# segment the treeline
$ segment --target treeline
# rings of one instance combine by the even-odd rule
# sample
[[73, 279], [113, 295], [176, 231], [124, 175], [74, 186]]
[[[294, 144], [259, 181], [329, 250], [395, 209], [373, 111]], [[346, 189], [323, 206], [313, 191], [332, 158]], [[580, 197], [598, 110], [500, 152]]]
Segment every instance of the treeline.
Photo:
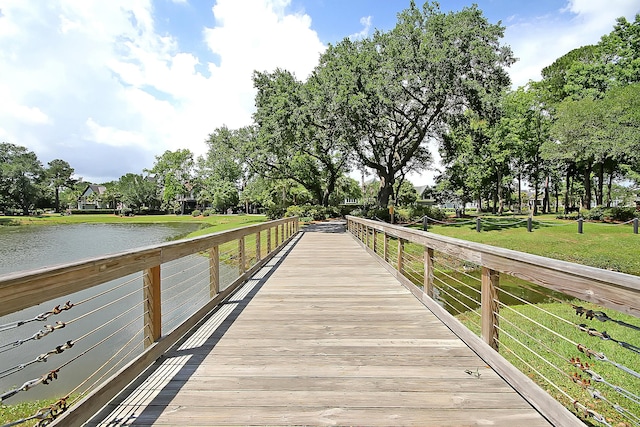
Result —
[[[438, 147], [443, 167], [429, 196], [439, 202], [451, 202], [461, 207], [474, 201], [479, 210], [490, 208], [498, 214], [508, 209], [519, 211], [530, 202], [533, 209], [548, 212], [559, 207], [611, 205], [614, 199], [631, 200], [640, 181], [640, 17], [631, 23], [621, 17], [611, 33], [602, 37], [598, 44], [574, 49], [543, 70], [543, 79], [511, 91], [507, 69], [515, 60], [509, 47], [501, 44], [504, 27], [488, 22], [476, 5], [444, 14], [434, 2], [418, 8], [413, 1], [399, 16], [396, 26], [388, 32], [377, 31], [370, 37], [331, 44], [305, 82], [287, 70], [254, 73], [256, 111], [251, 125], [239, 129], [217, 128], [207, 137], [208, 153], [196, 159], [188, 149], [162, 153], [151, 169], [121, 177], [119, 181], [104, 184], [108, 191], [101, 196], [110, 203], [117, 201], [129, 207], [179, 211], [187, 198], [202, 208], [209, 206], [221, 211], [240, 206], [245, 212], [260, 208], [272, 216], [281, 216], [290, 205], [336, 206], [346, 199], [361, 199], [385, 209], [390, 204], [408, 204], [417, 198], [405, 176], [434, 167], [429, 142]], [[18, 169], [3, 165], [0, 180], [0, 207], [19, 206], [26, 211], [47, 194], [59, 193], [66, 204], [78, 195], [67, 169], [56, 175], [39, 165], [34, 155], [9, 144], [1, 145], [8, 156], [26, 156]], [[355, 170], [374, 174], [378, 179], [365, 188], [347, 175]]]

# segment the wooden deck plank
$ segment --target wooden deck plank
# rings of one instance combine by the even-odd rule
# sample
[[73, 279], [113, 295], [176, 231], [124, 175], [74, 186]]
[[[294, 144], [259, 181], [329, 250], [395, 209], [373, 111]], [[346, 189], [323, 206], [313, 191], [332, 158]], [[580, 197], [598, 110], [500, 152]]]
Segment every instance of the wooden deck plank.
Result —
[[235, 320], [206, 337], [202, 345], [184, 348], [162, 359], [160, 367], [167, 374], [130, 390], [131, 394], [102, 424], [94, 420], [87, 425], [127, 425], [135, 420], [135, 426], [287, 425], [452, 425], [543, 426], [550, 425], [428, 310], [346, 234], [332, 233], [305, 233], [271, 276], [257, 288], [255, 295], [233, 301], [241, 313]]

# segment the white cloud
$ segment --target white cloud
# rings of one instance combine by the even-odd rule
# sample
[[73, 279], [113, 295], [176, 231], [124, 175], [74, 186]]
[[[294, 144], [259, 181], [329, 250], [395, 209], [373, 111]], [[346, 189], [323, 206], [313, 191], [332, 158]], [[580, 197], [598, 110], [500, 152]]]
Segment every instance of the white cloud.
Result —
[[363, 39], [369, 36], [369, 34], [372, 24], [372, 16], [361, 17], [360, 22], [363, 26], [362, 30], [356, 33], [349, 35], [349, 39], [355, 40], [362, 39]]
[[585, 45], [597, 43], [602, 36], [611, 32], [616, 22], [616, 18], [623, 16], [632, 21], [636, 13], [640, 12], [640, 7], [637, 2], [624, 0], [595, 1], [591, 0], [568, 0], [563, 8], [559, 8], [555, 13], [526, 19], [511, 17], [508, 23], [505, 36], [507, 44], [510, 44], [519, 61], [511, 67], [512, 82], [514, 86], [524, 85], [530, 80], [541, 80], [540, 72], [545, 67], [552, 64], [556, 59], [574, 49]]
[[[216, 128], [224, 124], [234, 128], [250, 124], [253, 111], [254, 90], [251, 79], [253, 70], [272, 70], [278, 67], [289, 69], [303, 79], [310, 73], [324, 47], [311, 27], [309, 15], [288, 13], [289, 0], [211, 0], [210, 13], [215, 14], [215, 28], [202, 28], [203, 39], [220, 60], [218, 65], [204, 61], [200, 52], [181, 51], [176, 38], [156, 30], [152, 0], [120, 0], [98, 1], [53, 0], [43, 3], [38, 0], [0, 0], [0, 91], [3, 101], [0, 106], [1, 140], [25, 146], [35, 151], [44, 164], [54, 158], [66, 159], [87, 180], [115, 179], [127, 172], [139, 173], [153, 164], [153, 157], [168, 149], [189, 148], [197, 154], [205, 152], [204, 138]], [[196, 69], [209, 70], [204, 76]], [[173, 0], [173, 3], [189, 3], [184, 0]]]

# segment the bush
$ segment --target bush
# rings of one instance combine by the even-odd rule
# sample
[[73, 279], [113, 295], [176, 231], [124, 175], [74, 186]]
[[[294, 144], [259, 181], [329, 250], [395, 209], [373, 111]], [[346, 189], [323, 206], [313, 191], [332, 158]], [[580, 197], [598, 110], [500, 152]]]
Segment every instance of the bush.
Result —
[[122, 208], [120, 211], [120, 215], [123, 216], [132, 216], [134, 215], [133, 210], [134, 209], [128, 208]]
[[281, 207], [275, 206], [270, 206], [265, 209], [265, 215], [266, 215], [268, 219], [272, 220], [279, 219], [283, 217], [285, 213], [285, 209]]
[[418, 205], [416, 206], [412, 206], [408, 208], [408, 215], [410, 221], [417, 221], [426, 216], [430, 219], [440, 221], [447, 219], [447, 215], [446, 211], [435, 206]]
[[88, 214], [112, 214], [114, 213], [114, 209], [88, 209], [84, 210], [76, 209], [71, 209], [70, 212], [72, 214], [83, 214], [81, 215]]
[[307, 210], [302, 206], [294, 205], [292, 205], [287, 208], [284, 215], [286, 217], [293, 217], [297, 216], [301, 218], [308, 215], [306, 215]]
[[202, 213], [203, 216], [206, 217], [210, 216], [212, 214], [212, 210], [210, 209], [205, 209]]
[[588, 220], [592, 220], [597, 221], [603, 220], [604, 216], [604, 211], [602, 207], [601, 206], [597, 206], [590, 210], [586, 210], [583, 212], [581, 212], [584, 218]]
[[634, 207], [615, 207], [613, 208], [609, 208], [604, 211], [604, 216], [608, 219], [614, 221], [619, 221], [626, 222], [631, 220], [638, 216], [638, 212], [636, 211]]
[[198, 209], [194, 209], [196, 210], [193, 210], [191, 214], [193, 217], [197, 217], [201, 215], [203, 213]]

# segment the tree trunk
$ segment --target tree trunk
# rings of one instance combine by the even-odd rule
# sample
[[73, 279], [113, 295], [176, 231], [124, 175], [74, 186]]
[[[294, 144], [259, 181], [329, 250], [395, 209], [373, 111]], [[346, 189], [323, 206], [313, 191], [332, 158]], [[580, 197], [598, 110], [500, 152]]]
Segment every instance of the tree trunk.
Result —
[[389, 204], [389, 199], [393, 196], [394, 190], [393, 192], [394, 179], [391, 175], [383, 176], [379, 173], [380, 183], [380, 188], [378, 192], [377, 199], [378, 206], [381, 208], [386, 208]]
[[521, 186], [522, 178], [522, 174], [520, 171], [518, 174], [518, 213], [521, 214], [522, 212], [522, 193]]
[[504, 211], [504, 202], [503, 187], [501, 184], [502, 178], [502, 174], [498, 172], [497, 183], [497, 189], [496, 193], [498, 201], [498, 205], [497, 214], [502, 215]]
[[584, 168], [584, 191], [583, 208], [587, 209], [591, 209], [592, 191], [591, 177], [592, 165], [592, 161], [587, 161]]
[[598, 183], [596, 193], [596, 204], [601, 207], [604, 203], [604, 162], [600, 162], [602, 163], [599, 163], [598, 174]]
[[564, 208], [564, 212], [566, 216], [567, 212], [567, 208], [570, 207], [570, 198], [571, 184], [570, 186], [571, 180], [571, 169], [569, 166], [567, 169], [565, 187]]
[[613, 178], [614, 176], [613, 171], [609, 176], [607, 187], [607, 200], [606, 207], [610, 209], [612, 202], [612, 192]]
[[548, 175], [545, 179], [544, 191], [543, 196], [543, 201], [542, 212], [543, 214], [548, 213], [550, 213], [550, 205], [549, 184], [549, 177]]
[[55, 187], [55, 211], [56, 213], [60, 213], [60, 209], [59, 188], [57, 187]]

